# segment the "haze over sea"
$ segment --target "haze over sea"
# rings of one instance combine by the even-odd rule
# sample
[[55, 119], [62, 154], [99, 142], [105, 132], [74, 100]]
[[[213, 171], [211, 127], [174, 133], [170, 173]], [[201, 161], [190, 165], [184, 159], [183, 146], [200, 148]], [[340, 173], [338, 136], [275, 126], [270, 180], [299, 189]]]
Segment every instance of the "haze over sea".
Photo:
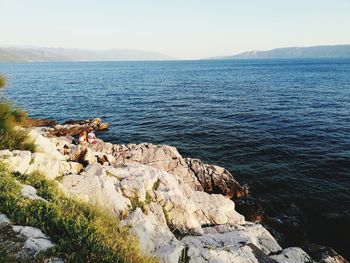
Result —
[[345, 256], [350, 257], [347, 245], [350, 231], [350, 60], [319, 60], [263, 60], [207, 61], [131, 62], [26, 63], [0, 64], [0, 71], [8, 74], [9, 84], [5, 94], [28, 111], [31, 117], [50, 118], [60, 121], [98, 117], [111, 124], [110, 130], [97, 136], [114, 143], [136, 143], [147, 142], [177, 146], [182, 155], [201, 159], [209, 163], [219, 164], [230, 170], [241, 184], [248, 184], [253, 196], [260, 199], [264, 207], [271, 216], [281, 217], [297, 207], [306, 218], [305, 227], [310, 241], [331, 246]]

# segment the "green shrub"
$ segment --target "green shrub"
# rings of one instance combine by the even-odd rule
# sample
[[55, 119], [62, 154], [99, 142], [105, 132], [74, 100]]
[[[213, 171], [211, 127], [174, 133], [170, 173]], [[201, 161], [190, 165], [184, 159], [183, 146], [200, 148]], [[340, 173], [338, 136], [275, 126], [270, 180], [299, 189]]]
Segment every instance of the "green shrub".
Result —
[[0, 88], [2, 88], [6, 86], [7, 81], [6, 76], [5, 76], [1, 74], [0, 75]]
[[[113, 215], [109, 214], [104, 210], [72, 198], [66, 197], [59, 187], [57, 182], [52, 180], [47, 180], [44, 176], [39, 173], [34, 173], [30, 175], [24, 175], [17, 173], [12, 173], [8, 171], [5, 165], [0, 162], [0, 211], [5, 212], [14, 223], [34, 226], [39, 228], [50, 237], [58, 245], [47, 252], [45, 256], [58, 255], [69, 262], [156, 262], [155, 258], [149, 258], [141, 254], [138, 242], [130, 233], [128, 228], [120, 226], [119, 220]], [[47, 202], [39, 200], [30, 200], [20, 196], [20, 187], [18, 181], [31, 185], [37, 188], [38, 194], [45, 198]]]
[[13, 107], [11, 103], [5, 102], [0, 102], [0, 150], [6, 149], [15, 150], [13, 149], [20, 150], [28, 150], [34, 152], [35, 150], [35, 146], [34, 142], [30, 139], [26, 130], [17, 127], [15, 126], [19, 125], [26, 119], [27, 115], [23, 110]]
[[12, 112], [12, 116], [14, 120], [17, 124], [21, 124], [26, 120], [28, 116], [26, 112], [22, 109], [18, 108], [14, 108]]

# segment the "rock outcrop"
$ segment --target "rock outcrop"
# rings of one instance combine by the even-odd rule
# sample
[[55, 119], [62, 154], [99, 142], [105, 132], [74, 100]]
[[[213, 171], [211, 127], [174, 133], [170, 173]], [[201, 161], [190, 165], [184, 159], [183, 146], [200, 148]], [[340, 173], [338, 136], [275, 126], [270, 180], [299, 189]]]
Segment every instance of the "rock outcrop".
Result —
[[57, 121], [46, 119], [37, 119], [27, 118], [22, 125], [25, 127], [51, 127], [57, 125], [58, 123]]
[[[0, 151], [0, 156], [13, 169], [25, 174], [36, 169], [43, 170], [48, 178], [56, 178], [60, 175], [60, 184], [66, 194], [97, 205], [120, 218], [122, 224], [130, 226], [130, 232], [138, 237], [142, 251], [148, 255], [156, 256], [163, 263], [176, 263], [180, 260], [193, 263], [202, 262], [243, 263], [250, 262], [293, 263], [314, 262], [308, 254], [300, 248], [288, 248], [282, 249], [274, 238], [262, 225], [245, 221], [244, 217], [235, 211], [235, 203], [229, 197], [236, 195], [243, 190], [226, 169], [217, 166], [204, 164], [200, 160], [183, 158], [174, 147], [146, 144], [114, 145], [100, 141], [96, 144], [73, 145], [71, 137], [44, 137], [49, 135], [38, 131], [35, 140], [42, 144], [51, 143], [49, 150], [34, 154], [26, 151]], [[23, 186], [21, 194], [28, 198], [38, 198], [35, 189]], [[336, 259], [331, 257], [319, 262], [336, 263]]]
[[[6, 215], [0, 213], [0, 252], [0, 256], [4, 256], [3, 253], [10, 258], [0, 258], [0, 261], [3, 262], [2, 260], [16, 260], [16, 262], [32, 262], [39, 253], [48, 249], [54, 247], [54, 243], [43, 232], [37, 228], [27, 226], [13, 225]], [[48, 262], [64, 263], [62, 259], [56, 258], [50, 258], [46, 261]]]
[[310, 243], [306, 248], [306, 250], [311, 257], [316, 261], [322, 263], [346, 263], [348, 262], [345, 258], [340, 255], [335, 251], [332, 248], [323, 246], [316, 244]]
[[[61, 183], [68, 193], [73, 194], [95, 201], [104, 206], [110, 204], [114, 211], [121, 215], [125, 210], [134, 208], [128, 200], [142, 204], [144, 209], [148, 209], [147, 203], [155, 202], [161, 205], [168, 218], [168, 223], [172, 228], [177, 230], [182, 233], [203, 234], [202, 225], [227, 224], [232, 225], [244, 223], [244, 218], [234, 210], [234, 203], [229, 199], [221, 195], [213, 195], [200, 191], [194, 191], [179, 179], [166, 172], [148, 166], [140, 165], [131, 165], [119, 167], [104, 167], [97, 163], [88, 166], [83, 174], [77, 175], [72, 174], [64, 177]], [[113, 197], [113, 200], [108, 199], [105, 197]]]
[[297, 263], [301, 262], [310, 263], [314, 262], [308, 254], [300, 248], [296, 247], [292, 247], [284, 249], [277, 254], [276, 255], [272, 255], [271, 258], [275, 259], [277, 262], [284, 263]]
[[96, 119], [90, 120], [72, 121], [68, 121], [63, 124], [64, 125], [57, 124], [47, 129], [50, 135], [55, 136], [71, 136], [79, 134], [83, 131], [88, 131], [92, 129], [96, 131], [101, 131], [106, 130], [109, 128], [109, 124], [105, 123], [102, 123], [101, 119], [97, 118]]
[[[244, 190], [240, 185], [228, 171], [221, 167], [213, 165], [209, 165], [202, 163], [199, 159], [184, 158], [179, 154], [178, 150], [174, 147], [163, 145], [157, 145], [145, 143], [142, 144], [114, 145], [111, 150], [107, 145], [106, 151], [114, 156], [117, 164], [142, 164], [154, 167], [161, 170], [166, 171], [175, 176], [181, 177], [184, 182], [194, 189], [200, 191], [204, 191], [208, 193], [222, 194], [227, 197], [240, 196], [244, 194]], [[104, 147], [99, 144], [92, 146], [93, 149], [104, 151]]]

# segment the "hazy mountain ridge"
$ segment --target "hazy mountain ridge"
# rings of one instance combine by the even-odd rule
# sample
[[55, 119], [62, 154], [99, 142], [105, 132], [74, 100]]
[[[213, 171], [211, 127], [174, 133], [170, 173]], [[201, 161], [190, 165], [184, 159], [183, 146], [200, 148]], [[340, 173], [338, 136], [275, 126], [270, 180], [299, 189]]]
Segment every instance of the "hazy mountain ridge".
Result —
[[324, 46], [300, 47], [296, 47], [278, 48], [266, 51], [254, 51], [244, 52], [236, 55], [228, 56], [214, 57], [209, 59], [227, 60], [234, 59], [279, 59], [314, 58], [350, 58], [350, 45], [326, 45]]
[[[159, 60], [172, 60], [173, 58], [160, 52], [124, 49], [89, 50], [79, 49], [53, 48], [29, 48], [7, 47], [0, 47], [0, 62], [51, 62], [86, 61], [136, 61]], [[292, 47], [280, 48], [264, 51], [250, 51], [230, 56], [221, 56], [206, 58], [210, 60], [224, 60], [247, 59], [280, 59], [325, 58], [350, 58], [350, 45], [326, 45], [322, 46], [302, 47]]]
[[53, 53], [47, 50], [35, 49], [27, 48], [29, 49], [15, 48], [0, 48], [0, 62], [33, 62], [54, 61], [68, 61], [72, 60], [68, 58], [58, 54]]
[[7, 48], [0, 48], [0, 62], [48, 62], [55, 61], [59, 62], [68, 61], [125, 61], [148, 60], [167, 60], [172, 59], [171, 57], [158, 52], [123, 49], [113, 49], [93, 51], [91, 50], [74, 49], [56, 48], [18, 48], [11, 47]]

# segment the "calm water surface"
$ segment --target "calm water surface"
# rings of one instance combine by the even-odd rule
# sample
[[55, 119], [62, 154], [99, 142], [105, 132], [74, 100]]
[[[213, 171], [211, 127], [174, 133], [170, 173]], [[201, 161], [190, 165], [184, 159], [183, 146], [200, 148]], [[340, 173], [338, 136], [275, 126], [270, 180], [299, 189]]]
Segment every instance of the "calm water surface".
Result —
[[21, 64], [0, 64], [0, 70], [9, 76], [9, 86], [5, 93], [20, 106], [25, 107], [33, 117], [52, 118], [60, 121], [98, 117], [111, 124], [111, 129], [99, 136], [114, 143], [132, 143], [149, 142], [176, 146], [185, 157], [195, 157], [228, 168], [242, 184], [248, 184], [254, 197], [259, 198], [271, 216], [281, 216], [291, 207], [296, 207], [305, 216], [307, 236], [312, 241], [331, 246], [349, 257], [348, 237], [350, 233], [350, 60], [297, 60], [259, 61], [243, 61], [134, 62], [31, 63]]

